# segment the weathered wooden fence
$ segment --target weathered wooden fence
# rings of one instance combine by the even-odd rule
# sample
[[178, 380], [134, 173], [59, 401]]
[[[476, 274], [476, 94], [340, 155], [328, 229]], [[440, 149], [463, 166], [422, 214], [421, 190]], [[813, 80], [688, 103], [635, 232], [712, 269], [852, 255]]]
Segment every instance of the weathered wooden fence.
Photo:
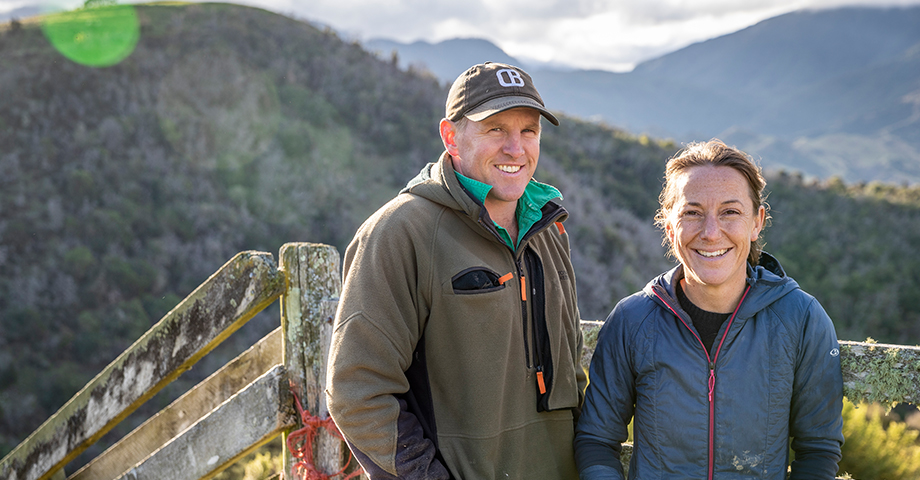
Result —
[[[328, 417], [324, 401], [325, 362], [333, 318], [341, 287], [339, 256], [333, 246], [299, 243], [282, 246], [278, 268], [270, 253], [248, 251], [235, 256], [131, 346], [0, 462], [0, 478], [7, 480], [79, 479], [186, 480], [208, 479], [266, 443], [300, 426], [291, 391], [299, 392], [304, 407], [316, 417]], [[64, 474], [66, 465], [268, 305], [281, 300], [281, 326], [73, 474]], [[852, 401], [917, 402], [920, 397], [920, 347], [841, 342], [846, 396]], [[315, 466], [329, 474], [339, 471], [348, 453], [341, 441], [321, 430], [314, 445]], [[600, 323], [583, 321], [586, 343], [583, 361], [587, 367]], [[288, 452], [285, 459], [285, 476], [289, 475], [292, 461]]]

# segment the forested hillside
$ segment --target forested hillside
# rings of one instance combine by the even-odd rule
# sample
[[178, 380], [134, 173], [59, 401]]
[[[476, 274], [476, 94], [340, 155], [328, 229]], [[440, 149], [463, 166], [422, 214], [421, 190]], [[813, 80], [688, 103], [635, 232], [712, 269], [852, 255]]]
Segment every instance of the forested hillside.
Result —
[[[343, 249], [362, 220], [399, 190], [427, 162], [435, 160], [441, 151], [436, 125], [443, 113], [446, 87], [428, 74], [398, 69], [395, 59], [380, 59], [329, 31], [262, 10], [221, 4], [163, 5], [136, 6], [141, 31], [135, 50], [119, 64], [102, 68], [83, 66], [65, 58], [49, 44], [36, 21], [28, 19], [0, 26], [0, 251], [0, 457], [8, 452], [175, 304], [237, 252], [254, 249], [276, 253], [283, 242], [324, 242]], [[920, 189], [874, 184], [810, 183], [789, 174], [769, 179], [775, 222], [767, 233], [768, 247], [805, 288], [820, 299], [837, 322], [841, 338], [920, 343], [920, 263], [912, 253], [920, 243]], [[647, 280], [670, 265], [652, 223], [664, 162], [679, 146], [572, 118], [563, 118], [561, 127], [546, 126], [537, 178], [557, 185], [566, 197], [582, 317], [601, 320], [618, 299], [642, 287]], [[194, 380], [278, 324], [277, 310], [260, 316], [208, 361], [183, 376], [183, 381]]]
[[[119, 65], [103, 68], [85, 67], [69, 61], [51, 47], [36, 24], [28, 21], [7, 26], [0, 37], [0, 251], [0, 453], [6, 453], [187, 294], [236, 253], [249, 248], [277, 253], [284, 241], [312, 241], [344, 246], [360, 220], [396, 191], [397, 185], [439, 152], [433, 131], [445, 93], [436, 81], [403, 73], [329, 32], [262, 10], [215, 4], [180, 6], [139, 6], [140, 38], [133, 53]], [[279, 321], [277, 311], [256, 320], [257, 327], [236, 335], [260, 336]], [[197, 368], [185, 376], [200, 377], [208, 373]]]
[[768, 179], [774, 222], [766, 232], [767, 250], [773, 252], [804, 289], [817, 297], [834, 320], [839, 339], [860, 340], [871, 337], [881, 342], [915, 345], [920, 343], [920, 271], [916, 253], [920, 245], [920, 185], [909, 188], [876, 183], [847, 185], [835, 178], [820, 183], [804, 182], [800, 176], [780, 175]]

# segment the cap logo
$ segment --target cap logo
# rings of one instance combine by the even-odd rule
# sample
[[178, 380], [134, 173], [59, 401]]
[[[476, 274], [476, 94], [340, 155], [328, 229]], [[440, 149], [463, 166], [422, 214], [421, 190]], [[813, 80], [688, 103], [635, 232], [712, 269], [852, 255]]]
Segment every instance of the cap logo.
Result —
[[518, 71], [510, 69], [502, 69], [495, 72], [500, 85], [504, 87], [524, 87], [525, 83], [521, 75]]

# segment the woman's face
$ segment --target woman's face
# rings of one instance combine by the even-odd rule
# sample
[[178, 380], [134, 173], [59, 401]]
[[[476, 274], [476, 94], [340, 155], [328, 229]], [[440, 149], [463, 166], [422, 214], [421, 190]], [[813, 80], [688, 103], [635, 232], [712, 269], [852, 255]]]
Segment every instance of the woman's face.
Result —
[[688, 288], [703, 288], [715, 293], [724, 288], [732, 289], [743, 288], [751, 242], [757, 239], [764, 223], [765, 209], [752, 201], [750, 188], [744, 176], [734, 168], [723, 166], [695, 166], [678, 173], [673, 179], [675, 201], [668, 214], [665, 229], [674, 251], [683, 266]]

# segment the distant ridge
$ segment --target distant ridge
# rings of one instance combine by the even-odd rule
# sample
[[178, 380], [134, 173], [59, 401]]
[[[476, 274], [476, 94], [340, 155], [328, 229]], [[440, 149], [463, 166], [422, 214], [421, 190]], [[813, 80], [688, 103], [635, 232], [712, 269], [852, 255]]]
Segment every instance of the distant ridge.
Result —
[[31, 5], [16, 8], [8, 12], [0, 13], [0, 22], [4, 22], [12, 20], [17, 20], [41, 14], [43, 10], [38, 6]]
[[449, 83], [470, 66], [488, 61], [521, 65], [520, 61], [510, 56], [488, 40], [472, 38], [466, 39], [452, 39], [433, 44], [425, 41], [418, 41], [406, 44], [384, 39], [374, 39], [364, 42], [364, 47], [368, 50], [386, 58], [393, 52], [398, 52], [398, 60], [400, 67], [420, 66], [432, 73], [443, 82]]
[[[841, 177], [848, 181], [879, 181], [891, 183], [920, 184], [920, 27], [920, 7], [900, 8], [853, 7], [828, 10], [799, 11], [772, 18], [732, 34], [701, 42], [638, 65], [632, 72], [618, 73], [602, 71], [539, 69], [534, 77], [548, 106], [567, 114], [603, 122], [634, 132], [673, 138], [680, 142], [720, 137], [762, 159], [765, 168], [795, 170], [815, 178]], [[434, 44], [405, 46], [379, 40], [369, 43], [369, 48], [395, 50], [417, 67], [426, 66], [444, 82], [487, 54], [495, 56], [497, 47], [483, 40], [457, 39]]]

